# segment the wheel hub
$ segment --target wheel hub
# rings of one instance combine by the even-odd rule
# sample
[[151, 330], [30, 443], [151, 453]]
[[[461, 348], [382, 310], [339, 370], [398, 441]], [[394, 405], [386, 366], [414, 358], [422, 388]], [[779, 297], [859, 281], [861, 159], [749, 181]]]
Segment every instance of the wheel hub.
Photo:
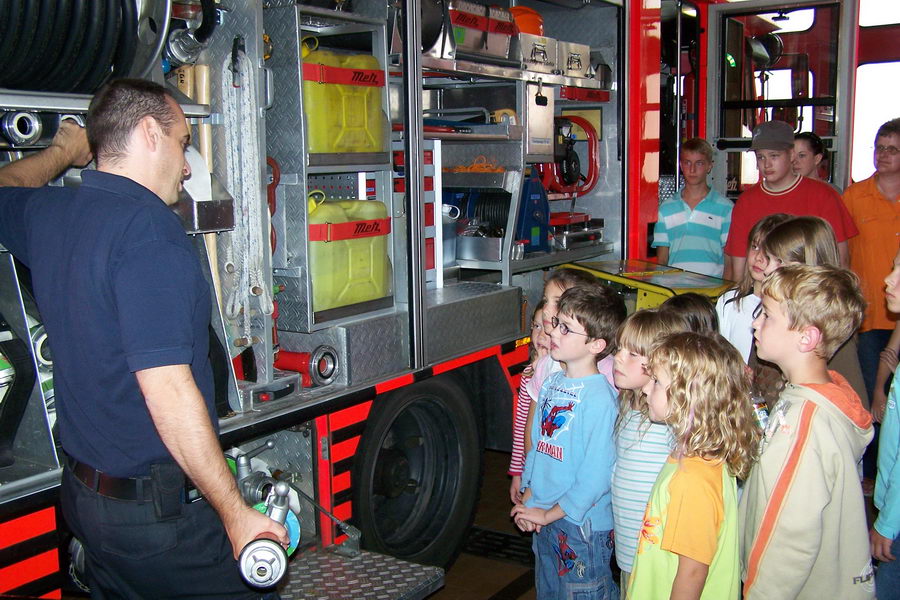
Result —
[[382, 450], [378, 465], [379, 472], [376, 477], [376, 493], [391, 498], [396, 498], [406, 491], [410, 485], [410, 465], [406, 456], [401, 452], [395, 449]]

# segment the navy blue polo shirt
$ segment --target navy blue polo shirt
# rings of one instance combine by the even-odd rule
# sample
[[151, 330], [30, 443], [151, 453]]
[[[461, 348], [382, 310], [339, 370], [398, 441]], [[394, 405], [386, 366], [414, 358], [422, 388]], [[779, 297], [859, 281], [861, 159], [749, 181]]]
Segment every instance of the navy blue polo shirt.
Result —
[[35, 297], [47, 332], [54, 363], [54, 386], [62, 446], [71, 457], [112, 475], [122, 477], [146, 475], [152, 463], [171, 459], [153, 424], [134, 373], [139, 370], [168, 365], [188, 364], [207, 405], [213, 424], [217, 426], [208, 351], [211, 298], [197, 255], [176, 215], [155, 194], [130, 179], [98, 171], [84, 171], [82, 185], [76, 189], [54, 187], [28, 188], [0, 188], [0, 242], [31, 269]]

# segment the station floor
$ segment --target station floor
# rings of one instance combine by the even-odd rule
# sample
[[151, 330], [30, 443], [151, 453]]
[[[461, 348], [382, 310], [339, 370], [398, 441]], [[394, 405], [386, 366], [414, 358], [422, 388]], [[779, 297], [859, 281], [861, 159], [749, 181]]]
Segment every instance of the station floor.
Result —
[[445, 587], [428, 597], [428, 600], [535, 600], [533, 562], [530, 537], [519, 532], [509, 518], [511, 504], [508, 491], [510, 480], [506, 473], [510, 455], [504, 452], [486, 451], [484, 458], [484, 473], [480, 499], [475, 517], [473, 530], [463, 551], [445, 575]]

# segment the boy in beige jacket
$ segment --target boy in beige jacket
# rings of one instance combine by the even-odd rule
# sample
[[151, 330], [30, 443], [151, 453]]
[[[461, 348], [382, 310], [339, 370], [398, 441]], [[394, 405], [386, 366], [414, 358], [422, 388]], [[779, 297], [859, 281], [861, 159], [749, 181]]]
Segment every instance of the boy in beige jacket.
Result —
[[827, 360], [859, 327], [865, 307], [856, 276], [842, 268], [804, 266], [786, 266], [772, 273], [762, 284], [760, 312], [753, 322], [758, 356], [779, 366], [788, 382], [770, 413], [759, 460], [747, 478], [739, 507], [742, 562], [745, 600], [767, 599], [850, 600], [874, 599], [874, 584], [863, 499], [857, 465], [873, 434], [870, 415], [843, 377], [826, 367]]

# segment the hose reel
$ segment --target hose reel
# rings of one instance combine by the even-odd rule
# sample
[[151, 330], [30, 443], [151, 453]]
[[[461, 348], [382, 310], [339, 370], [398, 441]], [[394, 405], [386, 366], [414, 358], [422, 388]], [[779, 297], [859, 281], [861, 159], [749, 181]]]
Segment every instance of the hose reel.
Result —
[[157, 61], [168, 31], [172, 0], [35, 0], [7, 0], [0, 5], [0, 62], [4, 67], [0, 72], [0, 88], [61, 93], [92, 93], [111, 78], [130, 77], [146, 77]]

